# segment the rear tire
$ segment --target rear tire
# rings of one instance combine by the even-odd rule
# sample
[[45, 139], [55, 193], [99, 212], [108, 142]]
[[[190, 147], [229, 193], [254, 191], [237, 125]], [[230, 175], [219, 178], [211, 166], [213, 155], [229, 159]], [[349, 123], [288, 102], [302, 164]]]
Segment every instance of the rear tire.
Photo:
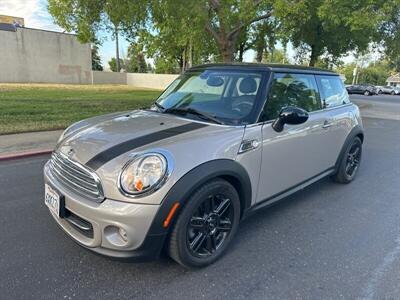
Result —
[[189, 268], [206, 266], [214, 262], [221, 257], [226, 249], [229, 245], [237, 230], [240, 218], [240, 202], [238, 194], [235, 188], [228, 182], [222, 179], [216, 179], [205, 184], [195, 191], [189, 199], [179, 216], [173, 228], [169, 241], [168, 250], [170, 257], [180, 264]]
[[352, 142], [348, 146], [344, 154], [341, 159], [337, 172], [331, 177], [335, 182], [346, 184], [354, 180], [358, 170], [361, 162], [362, 152], [362, 143], [360, 137], [355, 137]]
[[368, 90], [364, 92], [365, 97], [366, 96], [370, 96], [370, 92]]

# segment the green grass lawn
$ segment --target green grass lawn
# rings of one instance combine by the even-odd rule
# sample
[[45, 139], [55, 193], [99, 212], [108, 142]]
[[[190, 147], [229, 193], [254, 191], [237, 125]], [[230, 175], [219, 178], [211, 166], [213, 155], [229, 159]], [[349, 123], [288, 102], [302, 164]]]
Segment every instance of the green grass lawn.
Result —
[[111, 112], [130, 110], [148, 107], [158, 96], [161, 91], [139, 89], [120, 85], [96, 85], [92, 86], [72, 85], [17, 84], [0, 84], [0, 134], [16, 133], [33, 131], [52, 130], [65, 128], [72, 123], [82, 119]]

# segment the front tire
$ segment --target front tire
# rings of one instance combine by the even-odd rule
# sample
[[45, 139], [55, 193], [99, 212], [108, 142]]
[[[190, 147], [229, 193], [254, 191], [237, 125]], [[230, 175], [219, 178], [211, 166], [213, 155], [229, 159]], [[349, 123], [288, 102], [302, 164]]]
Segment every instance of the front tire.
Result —
[[235, 188], [228, 181], [221, 179], [216, 179], [207, 183], [196, 190], [188, 200], [186, 205], [177, 220], [170, 236], [168, 249], [170, 257], [183, 266], [191, 268], [196, 267], [204, 267], [214, 262], [221, 257], [233, 238], [237, 230], [240, 218], [240, 202], [238, 194]]
[[331, 177], [335, 182], [347, 184], [354, 180], [360, 165], [362, 154], [362, 143], [360, 137], [355, 137], [351, 143], [348, 146], [341, 160], [337, 172]]
[[368, 90], [364, 92], [365, 97], [366, 96], [370, 96], [370, 92]]

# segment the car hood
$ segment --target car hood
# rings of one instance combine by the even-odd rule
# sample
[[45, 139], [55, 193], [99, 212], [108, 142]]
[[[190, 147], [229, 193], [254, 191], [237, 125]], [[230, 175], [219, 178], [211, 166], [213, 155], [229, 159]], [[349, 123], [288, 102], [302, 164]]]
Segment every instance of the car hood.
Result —
[[[170, 115], [149, 111], [135, 111], [103, 116], [83, 121], [80, 125], [78, 129], [74, 128], [72, 133], [68, 132], [65, 138], [56, 146], [58, 151], [68, 156], [72, 159], [85, 165], [92, 160], [98, 155], [112, 148], [114, 149], [114, 158], [118, 153], [123, 154], [123, 149], [116, 149], [116, 146], [133, 141], [132, 149], [142, 146], [150, 144], [166, 137], [160, 133], [177, 128], [182, 130], [178, 132], [170, 133], [170, 137], [208, 126], [203, 123], [195, 123], [190, 120], [180, 118]], [[142, 137], [148, 137], [138, 144], [133, 142]], [[129, 144], [123, 148], [129, 151]], [[98, 164], [94, 169], [99, 168]], [[194, 126], [190, 124], [199, 124]]]
[[[116, 181], [123, 166], [137, 153], [149, 151], [161, 151], [168, 152], [171, 157], [174, 171], [171, 177], [163, 188], [167, 189], [182, 176], [195, 167], [207, 161], [218, 159], [235, 159], [237, 155], [244, 133], [244, 126], [227, 126], [191, 120], [170, 114], [144, 110], [98, 117], [86, 120], [70, 127], [57, 146], [55, 151], [63, 153], [71, 159], [89, 168], [98, 174], [103, 184], [104, 193], [107, 198], [125, 200], [129, 199], [122, 196], [116, 187]], [[162, 189], [155, 194], [151, 202], [156, 203], [162, 199], [157, 193], [162, 193]]]
[[164, 114], [153, 111], [140, 110], [140, 111], [127, 112], [102, 116], [82, 121], [72, 126], [58, 144], [56, 150], [64, 154], [73, 160], [85, 165], [94, 170], [98, 169], [103, 165], [125, 153], [149, 148], [160, 147], [174, 143], [182, 143], [182, 141], [188, 139], [193, 142], [196, 138], [204, 138], [214, 136], [224, 132], [226, 133], [231, 132], [232, 127], [215, 125], [211, 123], [199, 122], [169, 114]]

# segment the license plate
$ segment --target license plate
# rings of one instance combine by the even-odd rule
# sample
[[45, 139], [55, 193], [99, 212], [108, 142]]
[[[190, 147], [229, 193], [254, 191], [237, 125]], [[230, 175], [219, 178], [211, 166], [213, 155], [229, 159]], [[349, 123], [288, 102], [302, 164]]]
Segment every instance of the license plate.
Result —
[[47, 184], [45, 184], [45, 203], [51, 211], [59, 217], [60, 217], [60, 202], [61, 197], [52, 187]]

